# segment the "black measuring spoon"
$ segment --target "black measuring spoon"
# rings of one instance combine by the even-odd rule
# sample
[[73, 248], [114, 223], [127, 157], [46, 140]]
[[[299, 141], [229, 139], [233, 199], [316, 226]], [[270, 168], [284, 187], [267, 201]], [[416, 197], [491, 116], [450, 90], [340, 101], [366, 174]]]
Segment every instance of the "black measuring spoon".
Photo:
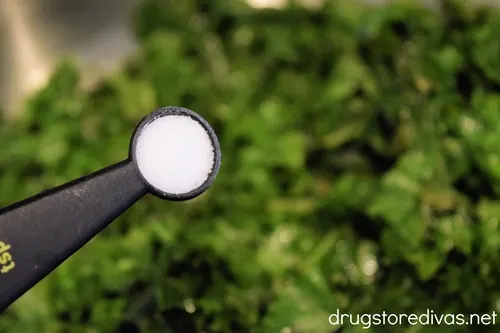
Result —
[[[41, 280], [147, 193], [151, 193], [163, 199], [175, 201], [189, 200], [203, 193], [213, 182], [218, 172], [221, 160], [220, 146], [216, 135], [208, 123], [196, 113], [182, 107], [165, 107], [157, 110], [142, 119], [132, 135], [128, 158], [118, 163], [83, 177], [49, 190], [0, 210], [0, 313], [13, 302]], [[152, 144], [160, 148], [157, 159], [164, 164], [148, 169], [148, 164], [155, 159], [139, 157], [144, 145]], [[162, 144], [171, 148], [175, 143], [173, 156], [162, 156]], [[185, 184], [179, 183], [180, 178], [189, 180], [189, 171], [196, 181], [184, 181]], [[157, 171], [165, 170], [166, 175], [158, 175], [159, 183], [154, 178]], [[175, 129], [175, 137], [161, 129]], [[176, 186], [169, 188], [169, 181]], [[196, 139], [192, 140], [195, 132]]]

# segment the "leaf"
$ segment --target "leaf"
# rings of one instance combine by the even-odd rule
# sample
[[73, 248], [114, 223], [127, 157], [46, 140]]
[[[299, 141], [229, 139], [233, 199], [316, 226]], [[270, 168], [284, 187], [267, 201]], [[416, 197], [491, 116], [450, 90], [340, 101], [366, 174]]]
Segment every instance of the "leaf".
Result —
[[304, 332], [330, 332], [332, 328], [328, 321], [329, 313], [336, 305], [334, 296], [326, 293], [321, 286], [312, 283], [310, 279], [306, 277], [299, 277], [286, 284], [278, 297], [272, 304], [268, 313], [264, 319], [260, 331], [265, 333], [290, 331], [299, 333]]

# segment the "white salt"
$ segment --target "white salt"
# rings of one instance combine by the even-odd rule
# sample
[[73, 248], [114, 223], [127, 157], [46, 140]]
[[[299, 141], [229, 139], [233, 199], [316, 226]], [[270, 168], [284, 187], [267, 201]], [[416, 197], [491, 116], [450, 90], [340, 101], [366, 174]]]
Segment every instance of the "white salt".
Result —
[[199, 188], [209, 177], [214, 166], [214, 148], [207, 132], [199, 122], [188, 116], [180, 115], [168, 115], [156, 119], [144, 127], [139, 134], [136, 145], [136, 158], [139, 169], [142, 175], [153, 187], [170, 194], [184, 194]]

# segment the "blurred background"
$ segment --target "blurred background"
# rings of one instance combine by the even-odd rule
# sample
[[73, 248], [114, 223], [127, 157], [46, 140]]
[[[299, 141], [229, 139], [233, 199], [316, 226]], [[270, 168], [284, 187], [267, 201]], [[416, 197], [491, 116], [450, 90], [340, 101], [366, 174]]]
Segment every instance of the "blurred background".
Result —
[[[132, 13], [141, 0], [110, 0], [104, 1], [90, 0], [85, 2], [70, 0], [5, 0], [0, 5], [0, 66], [1, 82], [0, 101], [9, 114], [19, 109], [19, 105], [25, 96], [43, 85], [46, 81], [54, 65], [62, 57], [70, 57], [77, 60], [86, 85], [91, 85], [100, 77], [116, 69], [127, 55], [133, 54], [138, 46], [132, 26]], [[280, 8], [286, 4], [286, 0], [248, 0], [247, 3], [254, 8]], [[324, 0], [300, 0], [308, 7], [320, 6]], [[392, 0], [364, 0], [365, 3], [383, 4]], [[420, 0], [429, 7], [435, 5], [434, 0]], [[485, 1], [494, 4], [495, 0]]]
[[491, 313], [500, 309], [500, 133], [500, 12], [493, 1], [378, 1], [306, 0], [302, 1], [150, 0], [68, 1], [61, 0], [1, 0], [0, 5], [0, 204], [4, 206], [124, 159], [134, 127], [139, 119], [161, 105], [180, 105], [196, 111], [212, 124], [221, 142], [224, 158], [215, 186], [202, 196], [187, 203], [169, 203], [150, 196], [141, 201], [0, 316], [0, 333], [101, 333], [197, 332], [216, 333], [496, 332], [496, 326], [371, 326], [330, 325], [328, 318], [331, 313], [426, 313]]

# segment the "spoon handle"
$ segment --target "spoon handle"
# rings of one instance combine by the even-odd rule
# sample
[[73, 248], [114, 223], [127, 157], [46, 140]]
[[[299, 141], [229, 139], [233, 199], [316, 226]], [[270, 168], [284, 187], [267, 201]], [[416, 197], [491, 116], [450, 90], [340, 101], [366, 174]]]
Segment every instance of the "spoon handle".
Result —
[[107, 226], [111, 222], [147, 193], [147, 189], [134, 163], [128, 159], [114, 165], [37, 195], [3, 209], [0, 212], [0, 313], [13, 302], [53, 270]]

